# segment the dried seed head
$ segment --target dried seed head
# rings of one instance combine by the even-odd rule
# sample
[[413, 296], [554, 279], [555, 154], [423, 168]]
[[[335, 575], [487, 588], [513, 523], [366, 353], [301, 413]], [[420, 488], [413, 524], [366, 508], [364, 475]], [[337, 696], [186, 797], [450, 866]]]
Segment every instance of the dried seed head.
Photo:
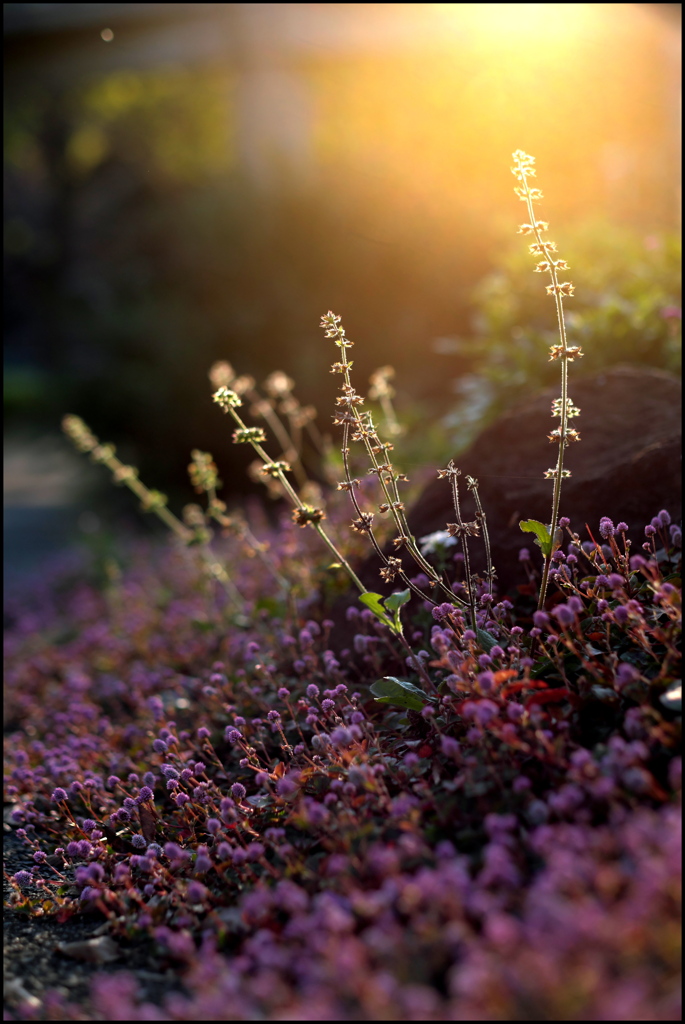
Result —
[[196, 449], [191, 452], [192, 463], [188, 465], [188, 470], [191, 482], [197, 493], [214, 489], [220, 486], [217, 467], [212, 458], [211, 454]]
[[266, 435], [264, 430], [259, 427], [248, 427], [235, 430], [232, 435], [234, 443], [263, 443], [266, 439]]
[[[567, 397], [567, 419], [574, 418], [580, 415], [581, 411], [579, 407], [574, 406], [571, 399]], [[561, 417], [562, 413], [562, 400], [560, 396], [552, 401], [552, 406], [551, 413], [553, 417]]]
[[387, 582], [392, 582], [398, 574], [402, 572], [402, 563], [400, 559], [394, 557], [390, 557], [386, 566], [380, 569], [380, 576]]
[[395, 396], [395, 391], [389, 382], [395, 375], [395, 371], [392, 366], [388, 365], [378, 369], [371, 375], [369, 379], [371, 386], [368, 393], [370, 399], [377, 400], [384, 397], [391, 398]]
[[275, 461], [261, 465], [259, 472], [262, 474], [274, 478], [278, 478], [281, 473], [289, 472], [291, 469], [290, 465], [285, 461]]
[[62, 428], [72, 441], [78, 450], [82, 452], [91, 452], [98, 444], [98, 439], [93, 435], [88, 427], [83, 420], [74, 415], [65, 415], [62, 420]]
[[218, 361], [213, 364], [208, 373], [209, 378], [214, 388], [228, 387], [235, 378], [235, 373], [230, 363], [226, 361]]
[[230, 389], [226, 386], [221, 386], [213, 395], [213, 401], [218, 404], [225, 413], [231, 408], [237, 408], [242, 405], [242, 401], [236, 392]]
[[168, 500], [166, 495], [156, 490], [149, 490], [141, 501], [142, 510], [147, 512], [162, 508], [166, 506]]
[[466, 523], [448, 523], [446, 527], [447, 531], [450, 536], [462, 538], [466, 536], [480, 537], [480, 525], [477, 521]]
[[327, 517], [322, 509], [305, 505], [294, 510], [292, 514], [292, 521], [301, 527], [309, 525], [315, 525]]
[[113, 478], [115, 483], [126, 483], [138, 477], [138, 469], [129, 465], [123, 465], [113, 470]]
[[360, 518], [355, 520], [351, 524], [351, 528], [356, 532], [364, 533], [370, 531], [374, 517], [372, 513], [362, 512]]
[[282, 398], [291, 393], [295, 382], [282, 371], [273, 371], [266, 379], [263, 384], [264, 388], [269, 395], [274, 398]]
[[564, 282], [556, 285], [551, 284], [546, 287], [546, 292], [551, 295], [557, 293], [555, 294], [565, 295], [569, 297], [572, 297], [574, 293], [574, 285], [569, 282]]

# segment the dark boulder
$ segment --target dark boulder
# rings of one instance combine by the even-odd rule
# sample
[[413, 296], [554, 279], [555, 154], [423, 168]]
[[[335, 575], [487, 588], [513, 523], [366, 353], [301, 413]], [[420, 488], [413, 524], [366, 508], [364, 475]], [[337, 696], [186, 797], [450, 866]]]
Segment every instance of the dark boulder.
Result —
[[[560, 515], [570, 517], [572, 528], [586, 540], [586, 523], [595, 535], [602, 516], [628, 523], [634, 551], [644, 540], [644, 527], [663, 507], [679, 522], [682, 512], [681, 460], [681, 388], [679, 379], [659, 370], [622, 366], [588, 377], [575, 376], [576, 365], [571, 368], [569, 394], [582, 413], [572, 424], [579, 429], [582, 441], [567, 448], [565, 464], [573, 475], [563, 483]], [[532, 518], [548, 524], [551, 512], [552, 484], [542, 474], [556, 463], [556, 446], [546, 439], [560, 421], [551, 417], [551, 405], [560, 388], [540, 392], [490, 425], [455, 462], [461, 471], [464, 520], [474, 518], [473, 500], [462, 481], [468, 473], [477, 478], [488, 525], [500, 596], [526, 579], [517, 557], [522, 546], [538, 553], [531, 535], [520, 532], [519, 520]], [[428, 485], [407, 516], [416, 538], [442, 529], [455, 519], [448, 481], [437, 479]], [[366, 585], [382, 594], [394, 590], [381, 582], [377, 557], [370, 557], [358, 570]], [[472, 571], [483, 572], [485, 564], [481, 541], [472, 541]], [[403, 561], [407, 568], [415, 565], [405, 554]]]

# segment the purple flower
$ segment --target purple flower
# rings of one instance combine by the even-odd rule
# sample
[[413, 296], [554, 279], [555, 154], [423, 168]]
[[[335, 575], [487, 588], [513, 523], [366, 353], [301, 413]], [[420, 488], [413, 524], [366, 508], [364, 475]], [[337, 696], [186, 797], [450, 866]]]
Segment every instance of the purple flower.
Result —
[[67, 793], [62, 787], [58, 787], [53, 790], [51, 797], [52, 801], [56, 803], [63, 802], [67, 800]]
[[189, 901], [194, 904], [202, 903], [207, 894], [207, 889], [203, 884], [196, 880], [193, 880], [188, 883], [187, 894]]
[[225, 730], [225, 738], [229, 743], [234, 744], [241, 740], [242, 736], [241, 732], [237, 729], [228, 725]]
[[161, 739], [155, 739], [153, 742], [153, 750], [158, 753], [162, 754], [167, 752], [168, 748], [167, 744]]
[[212, 864], [206, 845], [198, 847], [197, 855], [195, 860], [194, 869], [196, 873], [204, 873], [210, 870], [212, 866]]
[[140, 804], [148, 801], [153, 799], [154, 794], [152, 790], [147, 786], [143, 786], [140, 790], [138, 797], [136, 802]]
[[312, 683], [307, 686], [306, 693], [308, 697], [312, 700], [318, 696], [320, 692], [319, 687], [315, 684]]
[[661, 525], [666, 526], [670, 525], [671, 521], [671, 517], [668, 511], [663, 508], [658, 514], [658, 518]]
[[519, 550], [519, 561], [523, 562], [527, 562], [531, 560], [530, 552], [529, 549], [524, 547]]
[[237, 782], [231, 785], [231, 793], [233, 797], [237, 800], [242, 800], [246, 795], [246, 789], [241, 783]]
[[644, 530], [645, 536], [649, 538], [653, 537], [657, 531], [654, 526], [650, 524], [645, 527]]
[[613, 536], [615, 532], [615, 528], [611, 519], [607, 517], [603, 517], [600, 521], [599, 528], [600, 535], [606, 540]]
[[200, 727], [197, 731], [197, 738], [200, 740], [208, 739], [210, 736], [210, 731], [205, 727]]
[[453, 757], [457, 755], [460, 749], [458, 741], [452, 737], [443, 735], [441, 737], [441, 745], [442, 753], [449, 757]]
[[141, 834], [136, 834], [132, 836], [131, 841], [134, 847], [141, 849], [145, 848], [147, 844], [145, 839]]
[[616, 531], [620, 533], [624, 533], [628, 531], [629, 527], [625, 522], [621, 521], [616, 525]]
[[343, 747], [349, 746], [353, 739], [353, 736], [349, 729], [342, 727], [338, 727], [331, 732], [330, 739], [334, 746]]
[[287, 699], [290, 695], [290, 690], [285, 687], [281, 687], [278, 691], [278, 696], [282, 699]]
[[492, 701], [488, 699], [482, 699], [470, 704], [471, 714], [478, 722], [482, 726], [487, 725], [498, 713], [498, 706]]
[[533, 618], [534, 624], [536, 628], [541, 629], [548, 628], [550, 621], [548, 614], [541, 610], [534, 611]]
[[486, 671], [479, 674], [477, 678], [479, 689], [484, 693], [489, 692], [493, 689], [495, 684], [494, 675], [490, 672]]
[[558, 621], [561, 626], [565, 628], [574, 625], [576, 614], [572, 608], [567, 605], [560, 605], [554, 608], [552, 613]]

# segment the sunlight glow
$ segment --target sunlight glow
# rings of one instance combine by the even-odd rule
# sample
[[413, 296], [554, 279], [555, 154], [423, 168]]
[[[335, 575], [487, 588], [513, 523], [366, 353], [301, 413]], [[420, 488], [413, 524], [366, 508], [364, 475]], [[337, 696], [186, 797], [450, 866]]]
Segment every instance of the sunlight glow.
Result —
[[445, 17], [476, 34], [486, 34], [492, 43], [496, 38], [525, 46], [538, 46], [542, 43], [557, 42], [568, 42], [570, 37], [576, 38], [591, 22], [595, 5], [583, 3], [484, 3], [460, 4], [434, 4]]

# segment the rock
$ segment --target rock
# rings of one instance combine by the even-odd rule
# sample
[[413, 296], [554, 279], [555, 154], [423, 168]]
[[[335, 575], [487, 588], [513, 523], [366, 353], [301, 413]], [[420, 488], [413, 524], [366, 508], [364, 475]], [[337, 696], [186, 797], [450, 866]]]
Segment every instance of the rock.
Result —
[[108, 936], [100, 936], [95, 938], [65, 943], [57, 943], [56, 950], [66, 956], [74, 959], [99, 964], [110, 963], [122, 956], [120, 948], [116, 942]]
[[[573, 475], [563, 482], [560, 515], [570, 517], [572, 528], [587, 540], [586, 523], [597, 538], [600, 517], [627, 522], [634, 552], [644, 540], [644, 526], [664, 507], [676, 522], [682, 516], [681, 453], [681, 388], [679, 379], [655, 369], [620, 366], [589, 377], [576, 377], [571, 366], [569, 395], [582, 412], [572, 425], [580, 431], [582, 441], [567, 448], [565, 463]], [[551, 417], [551, 401], [559, 395], [558, 387], [539, 393], [489, 426], [455, 462], [462, 473], [460, 490], [464, 521], [475, 518], [472, 498], [463, 482], [467, 474], [478, 478], [481, 501], [486, 514], [500, 596], [526, 579], [517, 557], [522, 546], [539, 555], [531, 535], [520, 532], [519, 520], [532, 518], [548, 524], [551, 512], [552, 482], [543, 478], [544, 470], [555, 465], [557, 448], [546, 439], [560, 421]], [[455, 519], [448, 480], [436, 480], [428, 485], [408, 514], [409, 525], [417, 539], [443, 528]], [[383, 594], [395, 589], [381, 583], [377, 557], [362, 564], [358, 573], [367, 586]], [[472, 571], [484, 572], [485, 560], [481, 541], [470, 541]], [[405, 568], [415, 564], [405, 555]]]

